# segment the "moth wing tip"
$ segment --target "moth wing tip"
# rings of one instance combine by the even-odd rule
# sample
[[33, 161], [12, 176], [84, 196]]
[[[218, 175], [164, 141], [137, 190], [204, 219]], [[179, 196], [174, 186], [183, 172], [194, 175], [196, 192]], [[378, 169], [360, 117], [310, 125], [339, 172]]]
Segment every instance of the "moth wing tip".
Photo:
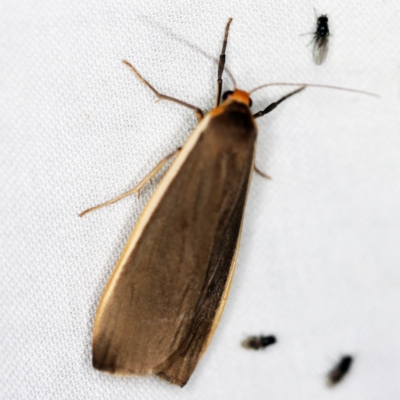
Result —
[[92, 364], [93, 368], [99, 370], [99, 371], [110, 372], [110, 368], [106, 367], [102, 361], [97, 359], [93, 354], [92, 360]]
[[156, 373], [157, 376], [162, 379], [165, 380], [171, 384], [173, 384], [181, 387], [182, 388], [187, 384], [188, 380], [187, 378], [185, 381], [184, 381], [166, 374], [165, 372], [161, 371], [160, 371]]

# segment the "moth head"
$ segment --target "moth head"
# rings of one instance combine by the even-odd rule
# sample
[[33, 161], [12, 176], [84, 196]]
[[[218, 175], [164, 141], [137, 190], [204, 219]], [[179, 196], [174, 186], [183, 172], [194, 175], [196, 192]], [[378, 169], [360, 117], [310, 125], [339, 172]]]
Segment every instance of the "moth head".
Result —
[[246, 104], [249, 108], [250, 107], [252, 106], [252, 101], [247, 92], [237, 89], [233, 90], [235, 91], [227, 91], [223, 93], [222, 97], [222, 101], [231, 100]]

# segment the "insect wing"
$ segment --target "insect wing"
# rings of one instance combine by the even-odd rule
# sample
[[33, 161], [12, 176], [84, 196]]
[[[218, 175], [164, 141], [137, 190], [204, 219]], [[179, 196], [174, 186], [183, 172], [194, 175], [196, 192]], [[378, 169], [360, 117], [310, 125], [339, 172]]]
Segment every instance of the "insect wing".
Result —
[[214, 110], [199, 124], [166, 174], [139, 220], [111, 277], [102, 298], [96, 315], [93, 340], [93, 364], [95, 368], [123, 375], [153, 373], [176, 384], [183, 386], [189, 378], [207, 345], [218, 322], [229, 288], [236, 259], [245, 204], [254, 163], [256, 128], [249, 109], [243, 104], [232, 102], [230, 106]]
[[313, 57], [315, 64], [319, 65], [323, 63], [325, 60], [327, 56], [329, 47], [329, 36], [319, 36], [315, 35], [314, 39], [313, 52]]

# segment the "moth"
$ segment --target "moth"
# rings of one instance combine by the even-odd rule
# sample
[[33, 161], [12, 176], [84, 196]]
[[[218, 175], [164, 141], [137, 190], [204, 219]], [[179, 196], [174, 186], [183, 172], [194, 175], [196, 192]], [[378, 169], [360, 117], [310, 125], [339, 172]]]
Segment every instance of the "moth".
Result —
[[348, 372], [350, 369], [353, 361], [353, 357], [349, 355], [345, 355], [347, 356], [343, 356], [340, 360], [335, 366], [329, 373], [327, 377], [327, 385], [329, 386], [333, 386], [340, 382]]
[[277, 342], [276, 337], [272, 335], [266, 336], [261, 335], [259, 336], [251, 336], [242, 341], [242, 347], [249, 349], [255, 349], [253, 350], [263, 349]]
[[158, 100], [169, 100], [191, 109], [196, 113], [199, 123], [183, 146], [159, 162], [155, 167], [136, 187], [112, 200], [84, 211], [81, 215], [117, 201], [133, 193], [138, 193], [170, 159], [175, 158], [141, 215], [111, 276], [100, 300], [94, 323], [92, 351], [94, 368], [108, 373], [122, 375], [143, 375], [152, 374], [182, 387], [186, 384], [207, 347], [219, 322], [230, 288], [238, 254], [245, 206], [252, 176], [255, 169], [255, 156], [257, 129], [255, 120], [275, 109], [281, 102], [305, 89], [306, 85], [294, 84], [301, 86], [259, 112], [252, 114], [250, 93], [270, 85], [264, 85], [247, 92], [236, 88], [223, 94], [221, 103], [222, 80], [229, 29], [232, 19], [228, 20], [218, 65], [217, 90], [214, 109], [204, 116], [202, 110], [188, 103], [160, 93], [127, 61], [123, 61], [143, 84], [155, 94]]
[[327, 56], [329, 45], [329, 35], [328, 18], [325, 14], [318, 17], [316, 30], [313, 35], [313, 57], [315, 64], [319, 65], [323, 63]]

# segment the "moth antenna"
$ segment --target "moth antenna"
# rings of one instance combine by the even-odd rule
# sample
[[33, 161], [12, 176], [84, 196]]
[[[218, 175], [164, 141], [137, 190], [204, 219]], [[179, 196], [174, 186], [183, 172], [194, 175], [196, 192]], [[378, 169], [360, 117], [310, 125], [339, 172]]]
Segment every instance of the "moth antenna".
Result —
[[[160, 30], [178, 42], [182, 43], [194, 51], [202, 55], [213, 62], [218, 66], [220, 60], [210, 55], [198, 46], [192, 43], [186, 39], [181, 37], [175, 33], [171, 30], [153, 21], [146, 17], [142, 16], [141, 19], [145, 19], [146, 23]], [[236, 82], [229, 68], [225, 67], [224, 72], [228, 75], [232, 82], [235, 89], [237, 87]]]
[[270, 83], [259, 86], [255, 88], [248, 92], [250, 94], [249, 95], [263, 88], [271, 86], [295, 86], [314, 87], [325, 88], [337, 90], [341, 90], [351, 92], [362, 94], [379, 98], [382, 97], [377, 94], [365, 91], [360, 90], [341, 87], [335, 86], [318, 84], [298, 83], [277, 83], [273, 82], [275, 83]]

